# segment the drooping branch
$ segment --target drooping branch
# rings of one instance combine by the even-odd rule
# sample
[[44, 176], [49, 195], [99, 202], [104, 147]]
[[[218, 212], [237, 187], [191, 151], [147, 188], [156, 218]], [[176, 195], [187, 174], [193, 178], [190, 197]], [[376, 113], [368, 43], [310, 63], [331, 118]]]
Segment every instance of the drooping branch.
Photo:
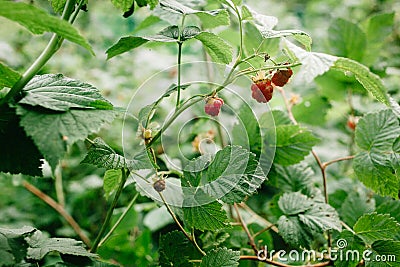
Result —
[[63, 206], [58, 203], [52, 198], [36, 187], [27, 181], [23, 180], [22, 184], [26, 189], [35, 195], [51, 207], [61, 215], [73, 229], [75, 232], [88, 247], [90, 247], [90, 240], [85, 234], [82, 230], [79, 225], [69, 213], [65, 210]]

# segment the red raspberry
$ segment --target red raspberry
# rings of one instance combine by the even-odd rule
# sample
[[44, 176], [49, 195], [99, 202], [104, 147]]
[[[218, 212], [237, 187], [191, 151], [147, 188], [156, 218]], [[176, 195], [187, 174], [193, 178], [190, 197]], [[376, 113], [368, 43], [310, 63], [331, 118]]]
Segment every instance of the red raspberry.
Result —
[[267, 79], [266, 80], [256, 81], [258, 82], [252, 84], [251, 88], [252, 92], [252, 96], [257, 102], [262, 103], [266, 103], [272, 99], [273, 91], [273, 86], [271, 82], [271, 80]]
[[217, 116], [219, 113], [221, 108], [224, 103], [223, 99], [216, 97], [209, 97], [206, 101], [205, 108], [204, 106], [205, 113], [206, 113], [212, 116]]
[[274, 85], [282, 87], [283, 86], [287, 83], [290, 77], [292, 76], [293, 72], [290, 68], [286, 69], [287, 70], [280, 69], [275, 72], [272, 78], [272, 82]]
[[348, 128], [353, 131], [354, 131], [359, 120], [359, 117], [351, 115], [348, 117], [347, 124]]

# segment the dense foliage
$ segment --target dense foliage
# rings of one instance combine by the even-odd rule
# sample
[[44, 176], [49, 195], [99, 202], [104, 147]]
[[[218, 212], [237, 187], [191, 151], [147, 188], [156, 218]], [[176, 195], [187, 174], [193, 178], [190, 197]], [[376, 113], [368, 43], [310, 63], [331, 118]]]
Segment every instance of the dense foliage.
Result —
[[291, 266], [400, 266], [400, 105], [399, 75], [400, 63], [399, 5], [394, 1], [280, 1], [210, 0], [206, 1], [144, 0], [113, 0], [102, 3], [84, 0], [10, 1], [0, 0], [0, 35], [7, 38], [0, 42], [0, 182], [2, 189], [0, 204], [0, 266]]

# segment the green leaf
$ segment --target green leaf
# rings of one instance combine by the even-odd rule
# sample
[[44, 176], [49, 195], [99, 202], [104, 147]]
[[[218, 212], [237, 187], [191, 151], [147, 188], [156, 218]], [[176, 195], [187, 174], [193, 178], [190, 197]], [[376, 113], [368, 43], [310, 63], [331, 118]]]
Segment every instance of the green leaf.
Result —
[[150, 9], [154, 9], [159, 3], [159, 0], [146, 0], [150, 7]]
[[[161, 31], [156, 35], [152, 36], [139, 37], [131, 36], [121, 38], [117, 43], [112, 46], [106, 51], [107, 55], [107, 60], [115, 56], [126, 52], [136, 48], [150, 41], [159, 42], [177, 42], [179, 38], [179, 30], [178, 26], [174, 25], [166, 28]], [[199, 29], [193, 26], [194, 27], [188, 27], [187, 31], [187, 35], [188, 39], [195, 37], [191, 35], [194, 31], [194, 28]]]
[[328, 71], [330, 67], [332, 67], [338, 58], [334, 56], [322, 53], [314, 52], [309, 52], [297, 46], [285, 39], [283, 39], [283, 44], [289, 51], [293, 53], [302, 64], [299, 70], [296, 75], [300, 79], [304, 79], [308, 84], [318, 76]]
[[232, 2], [235, 6], [239, 6], [242, 5], [242, 0], [231, 0]]
[[371, 152], [372, 150], [385, 152], [392, 149], [393, 144], [400, 134], [399, 122], [397, 118], [392, 111], [387, 109], [388, 110], [382, 110], [378, 112], [373, 113], [369, 113], [359, 120], [356, 130], [355, 135], [355, 140], [358, 146], [362, 149]]
[[389, 97], [390, 106], [394, 114], [399, 118], [400, 118], [400, 106], [398, 102], [391, 97]]
[[385, 43], [385, 39], [388, 38], [393, 30], [395, 12], [391, 12], [389, 13], [382, 13], [376, 14], [366, 20], [363, 24], [363, 28], [366, 33], [367, 42], [367, 46], [365, 50], [365, 53], [363, 62], [368, 65], [372, 65], [376, 63], [382, 48]]
[[[215, 231], [221, 229], [230, 227], [226, 213], [223, 209], [221, 204], [217, 202], [206, 194], [200, 189], [195, 192], [191, 190], [192, 194], [186, 194], [183, 203], [183, 209], [185, 222], [190, 226], [202, 231], [207, 230]], [[183, 190], [187, 192], [189, 190]]]
[[137, 3], [139, 7], [143, 7], [147, 5], [149, 5], [151, 10], [155, 8], [158, 5], [159, 1], [157, 0], [136, 0], [136, 4]]
[[93, 109], [93, 108], [100, 109], [113, 109], [112, 104], [102, 97], [98, 89], [89, 84], [65, 77], [61, 74], [47, 74], [43, 75], [37, 75], [24, 87], [23, 92], [25, 95], [19, 103], [34, 106], [38, 106], [57, 111], [66, 111], [72, 108], [78, 108], [82, 109], [86, 108]]
[[0, 228], [0, 266], [14, 266], [22, 261], [26, 256], [28, 250], [28, 246], [25, 237], [33, 233], [37, 229], [27, 226], [22, 227], [24, 228], [16, 229], [12, 229]]
[[196, 11], [174, 0], [160, 0], [160, 6], [164, 9], [174, 13], [183, 14], [192, 14]]
[[262, 150], [262, 142], [261, 133], [258, 121], [252, 109], [247, 105], [245, 104], [240, 107], [238, 114], [239, 122], [234, 125], [232, 132], [233, 144], [235, 145], [239, 145], [243, 147], [248, 147], [250, 151], [254, 153], [259, 157]]
[[193, 14], [197, 16], [200, 20], [203, 28], [214, 28], [218, 26], [229, 25], [230, 23], [229, 17], [229, 13], [224, 9], [208, 10], [196, 10], [177, 1], [173, 0], [161, 0], [160, 3], [161, 8], [170, 12], [183, 15], [188, 15]]
[[319, 233], [322, 231], [330, 230], [335, 229], [333, 230], [341, 231], [342, 228], [339, 217], [335, 209], [329, 205], [324, 203], [319, 203], [317, 202], [312, 208], [308, 210], [303, 214], [298, 215], [301, 222], [305, 225], [314, 233]]
[[161, 21], [162, 20], [158, 17], [153, 15], [149, 15], [151, 16], [148, 16], [143, 20], [135, 27], [133, 32], [135, 33], [145, 29]]
[[303, 227], [298, 217], [295, 217], [282, 215], [278, 220], [277, 225], [279, 229], [279, 232], [283, 239], [289, 244], [293, 246], [309, 248], [311, 243], [314, 239], [312, 234], [307, 228]]
[[66, 0], [49, 0], [54, 11], [57, 13], [61, 14], [63, 10], [66, 3]]
[[334, 262], [335, 267], [357, 267], [362, 257], [362, 255], [365, 250], [365, 246], [363, 241], [356, 235], [347, 230], [343, 230], [334, 244], [338, 247], [337, 251], [343, 255], [347, 255], [344, 257], [338, 257]]
[[100, 168], [113, 169], [118, 169], [125, 168], [128, 166], [126, 158], [118, 154], [99, 137], [95, 139], [94, 138], [93, 143], [88, 152], [88, 153], [81, 163], [92, 164]]
[[382, 204], [377, 207], [376, 212], [382, 214], [388, 214], [399, 222], [400, 222], [400, 201], [396, 200], [388, 199], [386, 199]]
[[230, 24], [229, 14], [227, 10], [223, 9], [216, 9], [218, 10], [205, 11], [201, 12], [197, 12], [196, 15], [200, 20], [201, 22], [202, 28], [209, 29], [214, 28], [220, 26], [225, 26]]
[[202, 42], [206, 50], [214, 61], [220, 63], [229, 64], [232, 60], [233, 48], [226, 42], [223, 39], [216, 35], [210, 32], [202, 32], [195, 37], [195, 38]]
[[10, 88], [19, 80], [21, 76], [19, 73], [8, 67], [1, 62], [0, 63], [0, 90], [5, 87], [9, 87]]
[[363, 150], [357, 154], [353, 162], [353, 167], [359, 180], [379, 194], [387, 196], [391, 196], [397, 198], [400, 181], [397, 165], [398, 160], [393, 151], [393, 145], [400, 135], [400, 129], [398, 120], [391, 110], [382, 110], [378, 112], [368, 114], [361, 118], [356, 127], [355, 138], [357, 145]]
[[282, 166], [274, 163], [274, 169], [268, 175], [271, 184], [278, 188], [283, 192], [300, 192], [306, 195], [311, 197], [313, 185], [313, 179], [314, 173], [310, 166], [302, 163], [296, 165]]
[[58, 252], [64, 255], [71, 255], [89, 257], [96, 257], [97, 255], [87, 252], [82, 243], [73, 239], [67, 238], [47, 238], [38, 230], [29, 226], [25, 226], [19, 229], [8, 229], [0, 228], [0, 255], [5, 257], [0, 258], [0, 263], [2, 267], [6, 263], [10, 266], [26, 266], [24, 265], [18, 265], [24, 259], [40, 261], [50, 252]]
[[194, 259], [200, 258], [199, 254], [191, 242], [186, 238], [182, 232], [176, 230], [160, 236], [159, 256], [159, 263], [161, 267], [179, 266], [186, 267], [192, 267], [194, 263], [190, 263], [189, 260]]
[[277, 25], [278, 21], [277, 17], [262, 15], [255, 11], [248, 6], [244, 5], [242, 8], [242, 12], [245, 20], [246, 20], [254, 24], [260, 33], [262, 37], [266, 39], [275, 38], [279, 38], [283, 37], [292, 36], [298, 41], [305, 46], [309, 52], [311, 48], [312, 39], [308, 34], [303, 31], [299, 30], [272, 30]]
[[111, 0], [111, 2], [115, 7], [119, 9], [123, 12], [125, 12], [129, 10], [134, 3], [134, 0]]
[[[258, 30], [253, 24], [249, 23], [245, 23], [243, 29], [245, 38], [243, 39], [244, 51], [246, 56], [250, 56], [250, 55], [254, 54], [254, 51], [267, 51], [271, 55], [276, 55], [279, 50], [279, 39], [264, 39]], [[228, 31], [226, 31], [229, 38], [235, 38], [235, 41], [241, 38], [237, 38]], [[224, 36], [225, 40], [229, 40], [231, 44], [239, 45], [239, 43], [236, 44], [226, 37]], [[257, 57], [256, 61], [261, 63], [263, 59]]]
[[260, 122], [260, 127], [266, 129], [273, 128], [277, 126], [284, 125], [291, 125], [292, 123], [290, 119], [286, 113], [280, 110], [272, 110], [261, 115], [259, 122]]
[[365, 66], [353, 60], [345, 58], [338, 58], [332, 67], [333, 69], [337, 69], [345, 72], [349, 72], [354, 73], [355, 77], [360, 84], [378, 100], [388, 106], [390, 105], [388, 96], [385, 88], [381, 79], [377, 75], [373, 73]]
[[357, 177], [363, 184], [372, 189], [378, 194], [385, 196], [390, 196], [396, 198], [398, 197], [399, 185], [400, 183], [399, 170], [394, 168], [393, 164], [390, 161], [390, 155], [386, 155], [381, 153], [375, 153], [373, 150], [371, 153], [367, 151], [364, 151], [357, 154], [353, 161], [353, 166], [355, 173]]
[[91, 164], [97, 166], [98, 168], [113, 169], [117, 169], [128, 168], [132, 170], [148, 169], [152, 168], [151, 162], [149, 160], [146, 152], [144, 148], [130, 159], [118, 154], [100, 138], [93, 139], [93, 143], [88, 152], [86, 156], [81, 163]]
[[0, 172], [8, 172], [12, 174], [17, 174], [21, 173], [26, 175], [37, 176], [42, 176], [41, 164], [42, 165], [41, 159], [44, 158], [30, 137], [28, 137], [23, 128], [19, 125], [20, 119], [16, 114], [15, 108], [10, 108], [6, 105], [0, 108], [0, 145], [1, 149], [0, 158]]
[[319, 142], [319, 139], [314, 136], [310, 131], [297, 125], [280, 125], [276, 127], [276, 132], [274, 132], [274, 129], [269, 129], [266, 134], [264, 142], [267, 147], [276, 147], [275, 153], [274, 162], [281, 165], [285, 166], [294, 164], [298, 163], [304, 159], [311, 151], [313, 146]]
[[359, 190], [358, 191], [354, 191], [349, 194], [344, 201], [339, 211], [340, 216], [345, 223], [351, 227], [353, 227], [357, 220], [364, 214], [373, 212], [375, 209], [375, 201], [363, 191]]
[[300, 30], [282, 30], [278, 31], [272, 30], [268, 30], [270, 31], [260, 31], [261, 35], [265, 38], [279, 38], [283, 37], [292, 36], [298, 41], [305, 46], [306, 50], [309, 51], [311, 50], [311, 46], [312, 40], [310, 36], [306, 33]]
[[322, 232], [328, 230], [336, 230], [341, 231], [341, 226], [338, 214], [331, 206], [322, 202], [318, 202], [298, 192], [293, 193], [285, 193], [279, 198], [278, 205], [284, 215], [280, 217], [277, 224], [279, 229], [279, 232], [287, 243], [297, 246], [309, 247], [313, 237]]
[[321, 96], [317, 94], [305, 97], [304, 97], [301, 102], [293, 106], [292, 111], [294, 116], [299, 122], [303, 122], [312, 125], [323, 125], [326, 121], [326, 116], [328, 111], [331, 107], [331, 105], [326, 97]]
[[328, 30], [328, 37], [333, 54], [338, 56], [350, 58], [358, 61], [362, 60], [366, 46], [366, 34], [362, 31], [358, 25], [338, 17], [331, 25]]
[[74, 239], [66, 238], [48, 238], [43, 236], [41, 232], [37, 230], [34, 234], [30, 235], [27, 239], [27, 242], [29, 246], [27, 255], [27, 259], [34, 260], [42, 260], [48, 253], [53, 252], [57, 252], [64, 255], [71, 255], [87, 257], [95, 257], [98, 255], [90, 253], [83, 247], [83, 243]]
[[263, 32], [267, 32], [271, 30], [278, 24], [278, 19], [276, 18], [277, 17], [264, 15], [257, 12], [249, 6], [247, 5], [243, 5], [242, 11], [244, 16], [246, 17], [246, 20], [251, 21], [256, 27], [259, 31], [261, 33]]
[[118, 169], [120, 170], [110, 169], [112, 170], [107, 170], [104, 175], [103, 184], [103, 188], [105, 192], [106, 198], [107, 198], [112, 195], [112, 194], [119, 186], [122, 180], [122, 171], [124, 170]]
[[136, 0], [136, 4], [137, 3], [139, 7], [143, 7], [147, 5], [147, 0]]
[[368, 259], [364, 259], [366, 266], [370, 267], [381, 266], [390, 266], [396, 267], [400, 266], [399, 257], [400, 259], [400, 241], [384, 240], [378, 240], [371, 245], [370, 253], [365, 253]]
[[314, 203], [307, 198], [307, 196], [297, 192], [293, 193], [286, 193], [282, 195], [279, 199], [278, 203], [279, 207], [284, 214], [287, 215], [291, 216], [292, 215], [296, 215], [304, 212], [310, 209], [314, 204]]
[[248, 6], [246, 5], [242, 5], [241, 12], [241, 17], [243, 21], [250, 20], [254, 19], [253, 18], [252, 14]]
[[183, 185], [195, 187], [200, 186], [208, 195], [230, 204], [241, 202], [246, 196], [253, 194], [266, 178], [257, 161], [255, 155], [238, 146], [227, 146], [222, 150], [217, 152], [214, 158], [210, 165], [210, 157], [203, 156], [192, 161], [185, 168]]
[[171, 25], [173, 26], [168, 26], [168, 27], [162, 30], [156, 35], [151, 37], [147, 37], [146, 39], [153, 40], [153, 41], [170, 42], [176, 42], [179, 38], [179, 32], [180, 34], [179, 27], [176, 25]]
[[189, 39], [191, 39], [198, 35], [201, 31], [200, 28], [199, 28], [195, 26], [188, 26], [184, 28], [181, 35], [181, 41], [185, 41]]
[[241, 251], [234, 251], [230, 249], [223, 247], [224, 248], [220, 248], [222, 247], [215, 249], [208, 252], [206, 256], [203, 257], [201, 263], [200, 267], [230, 267], [239, 266], [240, 252]]
[[62, 37], [70, 41], [80, 45], [88, 50], [93, 54], [94, 53], [90, 45], [85, 38], [81, 36], [77, 30], [70, 24], [66, 21], [50, 15], [43, 10], [31, 5], [19, 2], [4, 1], [0, 1], [0, 16], [6, 17], [8, 19], [17, 22], [26, 28], [34, 34], [41, 34], [45, 32], [53, 32]]
[[68, 147], [77, 141], [85, 139], [89, 134], [97, 132], [103, 125], [110, 123], [116, 117], [116, 112], [111, 110], [71, 110], [64, 112], [59, 112], [23, 107], [20, 104], [17, 108], [17, 114], [21, 116], [20, 124], [24, 129], [28, 136], [32, 137], [34, 142], [44, 157], [49, 163], [53, 170], [57, 165], [59, 160], [63, 157], [66, 152]]
[[148, 40], [144, 38], [140, 37], [128, 36], [130, 37], [122, 37], [117, 43], [112, 46], [106, 51], [107, 55], [107, 59], [109, 59], [115, 56], [131, 50], [140, 46], [148, 42]]
[[384, 214], [370, 213], [371, 214], [366, 214], [359, 218], [353, 228], [355, 232], [360, 238], [364, 240], [365, 243], [370, 244], [378, 240], [391, 240], [396, 234], [400, 232], [400, 224], [393, 218], [388, 214]]

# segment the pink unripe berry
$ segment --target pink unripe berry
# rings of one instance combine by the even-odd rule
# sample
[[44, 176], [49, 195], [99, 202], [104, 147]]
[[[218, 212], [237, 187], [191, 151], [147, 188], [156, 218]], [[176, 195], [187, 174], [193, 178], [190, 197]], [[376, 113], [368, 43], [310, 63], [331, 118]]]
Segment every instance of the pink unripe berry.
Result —
[[223, 99], [216, 97], [211, 97], [206, 100], [206, 103], [204, 107], [205, 113], [212, 116], [217, 116], [219, 113], [221, 108], [224, 103]]

